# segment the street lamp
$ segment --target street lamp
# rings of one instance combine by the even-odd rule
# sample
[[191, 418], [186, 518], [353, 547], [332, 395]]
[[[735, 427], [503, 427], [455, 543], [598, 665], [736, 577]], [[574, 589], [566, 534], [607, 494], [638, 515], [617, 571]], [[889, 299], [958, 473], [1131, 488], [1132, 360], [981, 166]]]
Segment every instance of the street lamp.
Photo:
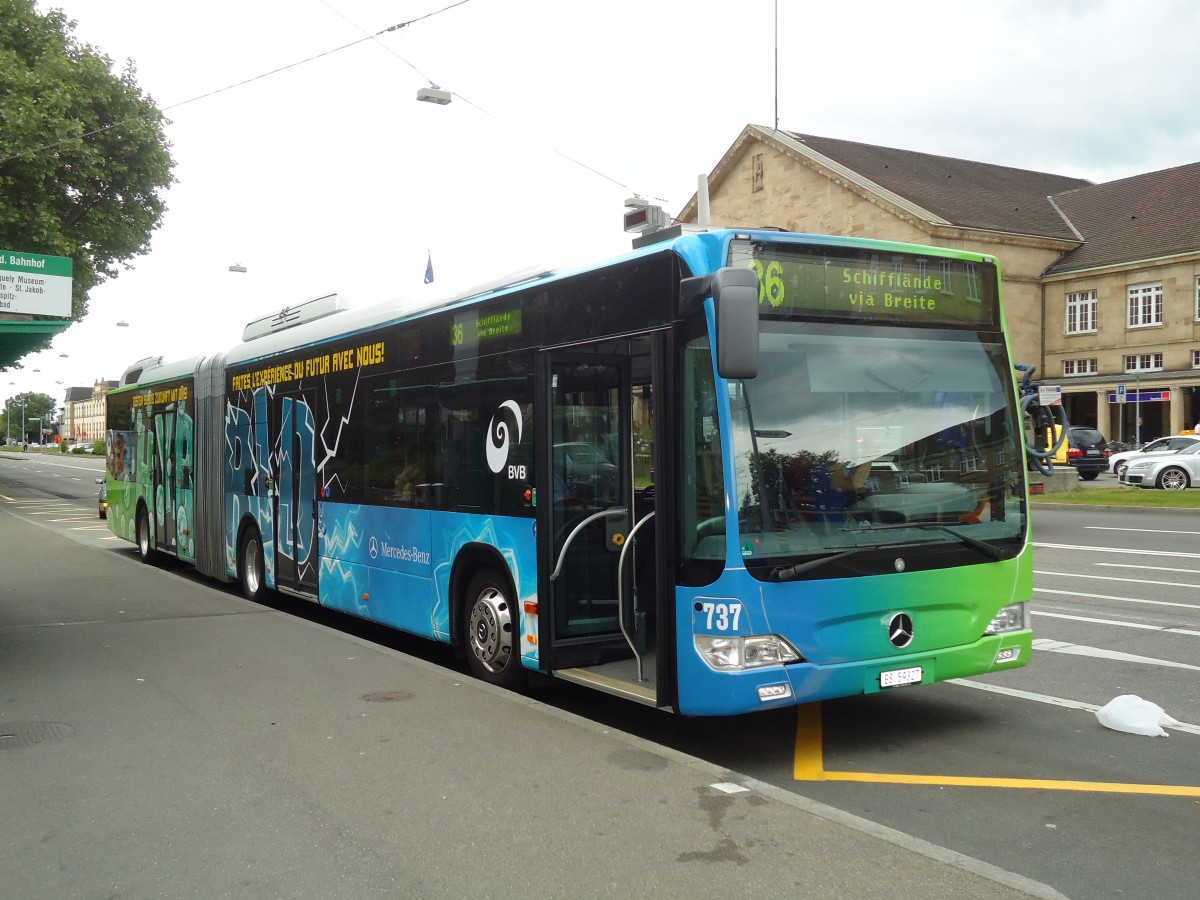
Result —
[[420, 88], [417, 93], [416, 98], [418, 101], [431, 103], [437, 105], [447, 105], [451, 102], [452, 96], [450, 92], [442, 89], [435, 84], [431, 84], [429, 88]]

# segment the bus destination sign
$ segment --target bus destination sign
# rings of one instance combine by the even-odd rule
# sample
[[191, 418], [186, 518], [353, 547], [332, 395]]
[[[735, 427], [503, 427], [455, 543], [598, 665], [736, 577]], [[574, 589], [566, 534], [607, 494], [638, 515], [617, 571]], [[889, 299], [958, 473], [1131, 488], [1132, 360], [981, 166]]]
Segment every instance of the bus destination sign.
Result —
[[969, 260], [898, 252], [890, 253], [856, 250], [841, 254], [826, 251], [814, 253], [804, 246], [744, 240], [733, 242], [731, 265], [752, 267], [759, 277], [759, 309], [764, 316], [809, 316], [864, 319], [911, 324], [966, 324], [998, 326], [994, 266]]
[[520, 335], [522, 328], [522, 309], [518, 306], [507, 310], [491, 311], [469, 310], [456, 317], [450, 328], [450, 342], [452, 347], [474, 347], [500, 338]]

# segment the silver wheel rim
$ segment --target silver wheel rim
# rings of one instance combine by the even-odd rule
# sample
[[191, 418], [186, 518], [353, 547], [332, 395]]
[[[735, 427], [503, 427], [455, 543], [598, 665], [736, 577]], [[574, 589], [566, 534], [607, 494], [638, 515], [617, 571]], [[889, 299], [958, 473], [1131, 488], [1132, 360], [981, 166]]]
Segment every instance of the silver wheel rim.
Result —
[[150, 547], [148, 517], [143, 513], [138, 519], [137, 535], [139, 552], [143, 558], [148, 556]]
[[1187, 479], [1183, 472], [1177, 469], [1170, 469], [1162, 474], [1162, 485], [1164, 489], [1171, 490], [1181, 490], [1186, 487]]
[[260, 588], [259, 564], [260, 554], [258, 541], [253, 538], [246, 541], [244, 552], [244, 578], [247, 591], [252, 594], [257, 594]]
[[513, 625], [511, 606], [503, 594], [493, 587], [488, 587], [482, 591], [473, 604], [470, 615], [469, 631], [471, 651], [480, 664], [489, 672], [495, 674], [503, 671], [513, 652]]

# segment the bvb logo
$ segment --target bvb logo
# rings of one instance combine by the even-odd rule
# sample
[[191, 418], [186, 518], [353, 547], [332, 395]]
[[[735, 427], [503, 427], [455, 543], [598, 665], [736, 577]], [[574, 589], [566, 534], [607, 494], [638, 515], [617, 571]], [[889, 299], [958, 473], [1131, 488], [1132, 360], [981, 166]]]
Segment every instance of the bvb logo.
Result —
[[[520, 444], [522, 438], [523, 428], [523, 420], [520, 406], [512, 399], [502, 402], [499, 412], [501, 416], [499, 422], [494, 415], [489, 423], [488, 434], [485, 449], [488, 466], [493, 473], [500, 474], [506, 465], [512, 443]], [[511, 442], [511, 428], [515, 425], [516, 434], [515, 442]]]

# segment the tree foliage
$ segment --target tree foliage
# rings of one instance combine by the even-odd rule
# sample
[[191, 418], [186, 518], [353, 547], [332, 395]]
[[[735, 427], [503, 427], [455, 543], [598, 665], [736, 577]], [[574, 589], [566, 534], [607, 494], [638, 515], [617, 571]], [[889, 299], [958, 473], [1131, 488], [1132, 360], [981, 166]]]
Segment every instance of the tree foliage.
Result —
[[132, 60], [117, 74], [111, 59], [73, 37], [74, 23], [56, 9], [40, 16], [34, 8], [34, 0], [0, 0], [0, 247], [74, 259], [73, 316], [78, 319], [86, 312], [88, 291], [117, 274], [120, 264], [148, 251], [151, 234], [159, 226], [166, 207], [162, 194], [173, 182], [171, 148], [164, 135], [164, 117], [151, 98], [139, 89]]
[[[38, 430], [31, 422], [39, 419], [43, 426], [49, 426], [54, 420], [56, 405], [54, 400], [50, 395], [34, 392], [24, 392], [7, 399], [3, 409], [4, 421], [0, 426], [4, 428], [6, 438], [10, 435], [17, 440], [26, 440], [29, 434]], [[25, 424], [25, 433], [21, 432], [22, 420]]]

